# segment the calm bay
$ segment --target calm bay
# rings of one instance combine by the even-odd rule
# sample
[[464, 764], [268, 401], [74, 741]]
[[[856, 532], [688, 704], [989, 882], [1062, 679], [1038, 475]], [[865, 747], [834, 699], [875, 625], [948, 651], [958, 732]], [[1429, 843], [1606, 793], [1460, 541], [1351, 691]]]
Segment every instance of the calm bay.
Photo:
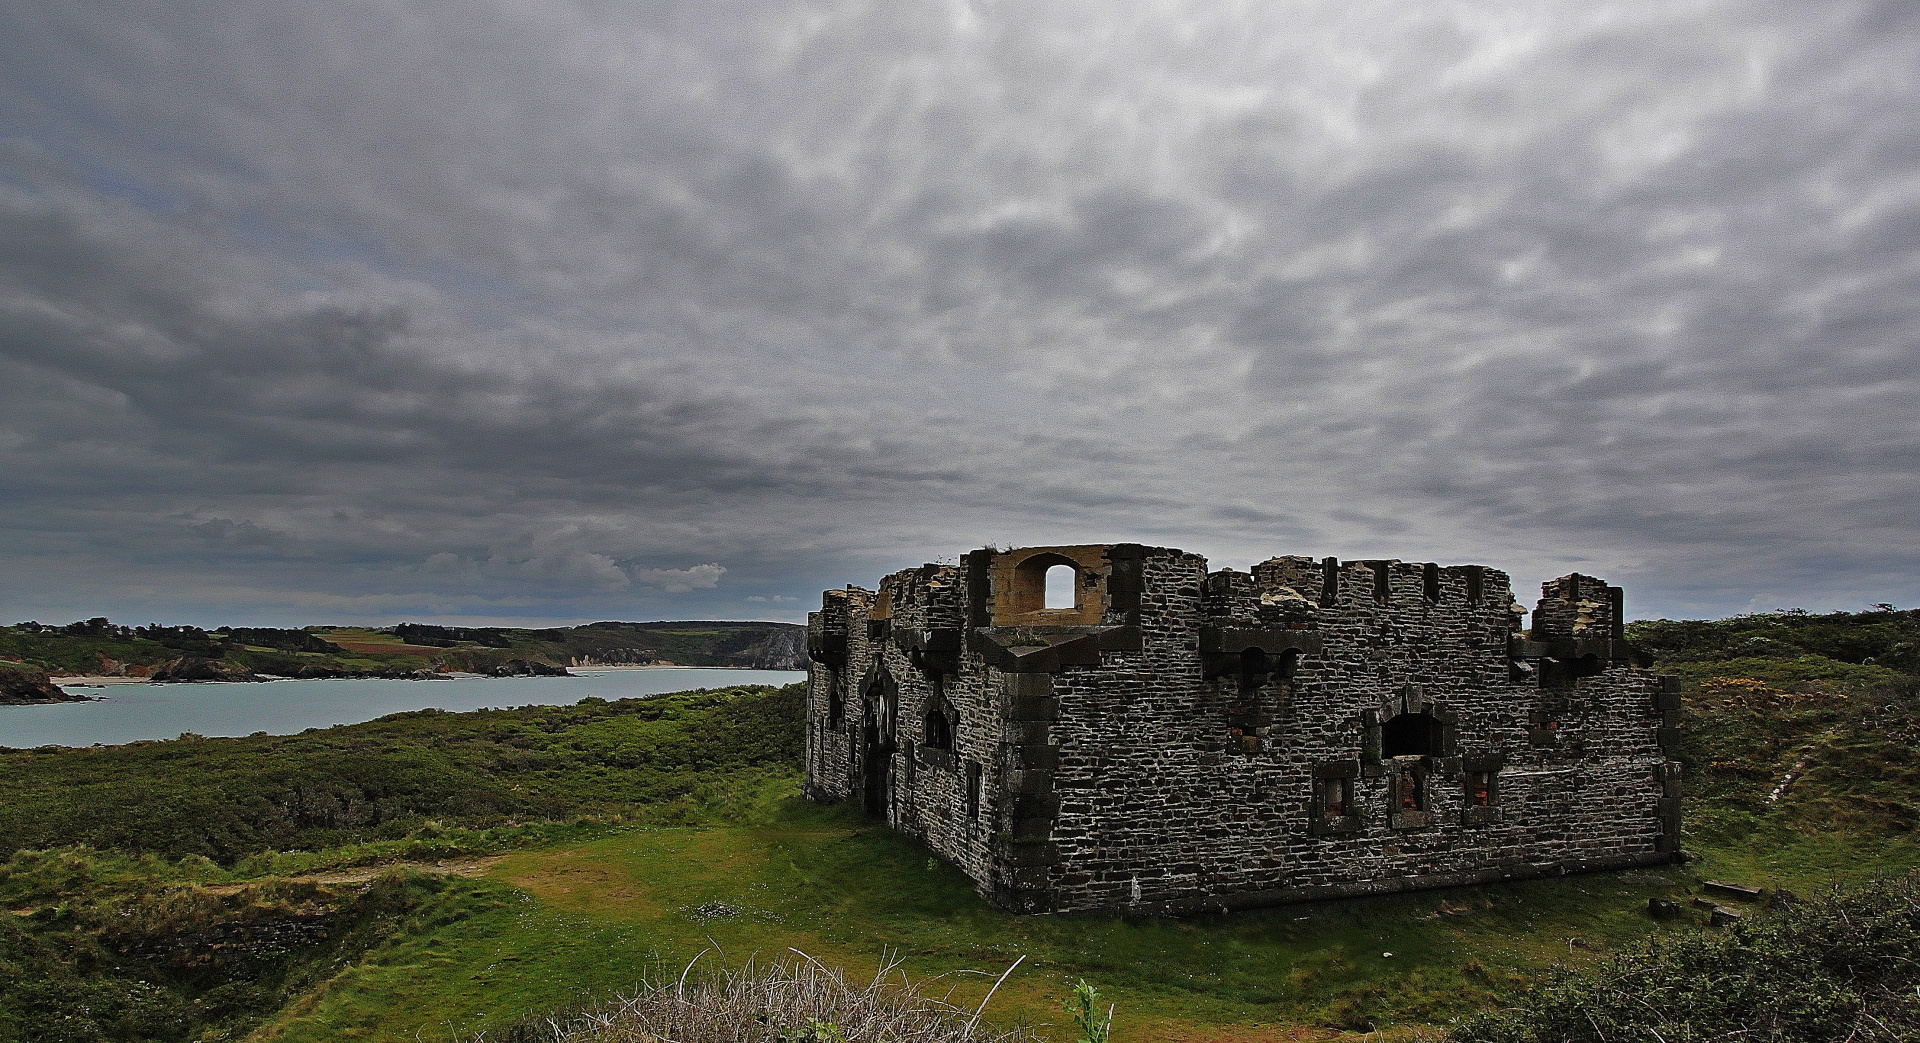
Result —
[[185, 732], [208, 736], [242, 736], [258, 732], [284, 734], [375, 719], [392, 713], [429, 708], [457, 711], [527, 705], [568, 705], [593, 696], [610, 700], [750, 684], [784, 685], [806, 679], [805, 672], [722, 669], [645, 667], [614, 669], [575, 668], [576, 676], [512, 678], [460, 677], [443, 680], [337, 679], [258, 682], [124, 683], [75, 688], [97, 701], [0, 707], [0, 747], [85, 746], [173, 738]]

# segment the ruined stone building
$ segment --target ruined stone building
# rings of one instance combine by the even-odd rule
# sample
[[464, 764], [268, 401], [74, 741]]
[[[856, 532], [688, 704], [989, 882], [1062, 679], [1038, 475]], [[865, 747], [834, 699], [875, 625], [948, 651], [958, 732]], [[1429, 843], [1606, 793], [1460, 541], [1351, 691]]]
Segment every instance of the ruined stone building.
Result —
[[1174, 549], [1118, 544], [973, 551], [957, 565], [929, 565], [886, 576], [875, 590], [829, 590], [808, 623], [807, 793], [820, 801], [854, 800], [963, 869], [997, 906], [1019, 912], [1126, 911], [1181, 912], [1472, 883], [1670, 861], [1680, 850], [1675, 680], [1646, 670], [1623, 639], [1621, 589], [1578, 573], [1545, 584], [1528, 631], [1504, 573], [1487, 567], [1276, 557], [1246, 572], [1208, 570], [1204, 557]]

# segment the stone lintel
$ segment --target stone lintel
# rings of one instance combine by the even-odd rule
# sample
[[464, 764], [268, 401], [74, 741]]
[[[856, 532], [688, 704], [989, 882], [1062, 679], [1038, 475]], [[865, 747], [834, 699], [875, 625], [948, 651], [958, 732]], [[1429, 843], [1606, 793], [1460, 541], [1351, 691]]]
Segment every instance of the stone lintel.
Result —
[[1137, 627], [1128, 626], [1064, 627], [982, 627], [971, 630], [967, 640], [969, 650], [981, 653], [989, 665], [1010, 673], [1052, 673], [1069, 666], [1098, 666], [1103, 651], [1139, 651], [1142, 647], [1142, 635]]
[[1201, 629], [1200, 650], [1204, 653], [1241, 653], [1249, 649], [1257, 649], [1271, 655], [1291, 650], [1303, 654], [1316, 654], [1322, 651], [1323, 645], [1321, 634], [1316, 630], [1284, 628], [1205, 627]]

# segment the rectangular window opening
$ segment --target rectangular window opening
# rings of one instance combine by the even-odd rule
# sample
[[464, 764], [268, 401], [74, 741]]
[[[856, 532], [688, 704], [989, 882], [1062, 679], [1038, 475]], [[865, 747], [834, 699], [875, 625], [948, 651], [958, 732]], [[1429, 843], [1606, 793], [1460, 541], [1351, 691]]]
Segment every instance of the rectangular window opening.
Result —
[[1467, 804], [1471, 807], [1492, 807], [1494, 798], [1494, 773], [1489, 771], [1474, 771], [1467, 773]]
[[1334, 819], [1346, 816], [1351, 806], [1351, 779], [1345, 778], [1320, 779], [1320, 811], [1322, 819]]
[[1395, 792], [1396, 812], [1400, 814], [1417, 814], [1425, 810], [1425, 798], [1423, 782], [1418, 772], [1412, 770], [1404, 769], [1398, 773]]

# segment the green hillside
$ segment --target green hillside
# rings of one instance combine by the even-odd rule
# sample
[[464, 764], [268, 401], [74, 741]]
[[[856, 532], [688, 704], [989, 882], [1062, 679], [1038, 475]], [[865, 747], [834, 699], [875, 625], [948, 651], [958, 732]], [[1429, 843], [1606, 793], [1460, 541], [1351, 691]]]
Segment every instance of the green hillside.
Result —
[[126, 626], [97, 618], [61, 626], [28, 622], [0, 628], [0, 660], [20, 662], [65, 675], [159, 676], [187, 680], [246, 679], [250, 674], [289, 677], [379, 676], [402, 677], [435, 671], [525, 672], [528, 662], [552, 667], [649, 664], [789, 670], [805, 669], [804, 626], [750, 621], [602, 622], [567, 628], [465, 628], [406, 623], [384, 628], [313, 626], [301, 629], [226, 627], [209, 630], [191, 626]]
[[[797, 797], [800, 689], [748, 689], [521, 710], [408, 714], [296, 736], [185, 740], [86, 750], [0, 752], [0, 899], [14, 915], [0, 918], [0, 1039], [178, 1040], [537, 1039], [541, 1015], [591, 1004], [699, 959], [714, 967], [800, 950], [829, 964], [868, 974], [886, 952], [970, 1011], [994, 976], [1026, 957], [988, 1007], [992, 1024], [1030, 1023], [1042, 1037], [1069, 1041], [1059, 1001], [1083, 977], [1116, 1005], [1115, 1041], [1415, 1038], [1492, 1011], [1461, 1038], [1518, 1043], [1584, 1039], [1720, 1038], [1682, 1025], [1695, 1009], [1742, 1017], [1741, 991], [1808, 999], [1767, 1006], [1775, 1040], [1811, 1040], [1837, 1017], [1836, 986], [1905, 1033], [1901, 967], [1915, 962], [1907, 871], [1920, 864], [1919, 682], [1902, 650], [1920, 621], [1913, 612], [1636, 623], [1630, 635], [1685, 679], [1688, 865], [1182, 919], [1009, 917], [984, 905], [961, 874], [848, 808], [819, 808]], [[1796, 920], [1701, 889], [1719, 879], [1803, 898]], [[1749, 914], [1731, 931], [1710, 927], [1691, 899], [1705, 896]], [[1834, 944], [1834, 924], [1872, 924], [1877, 949], [1857, 954]], [[1649, 918], [1650, 898], [1679, 903], [1675, 919]], [[1608, 1005], [1629, 982], [1645, 1002]], [[1590, 1015], [1612, 1035], [1572, 1032]]]

